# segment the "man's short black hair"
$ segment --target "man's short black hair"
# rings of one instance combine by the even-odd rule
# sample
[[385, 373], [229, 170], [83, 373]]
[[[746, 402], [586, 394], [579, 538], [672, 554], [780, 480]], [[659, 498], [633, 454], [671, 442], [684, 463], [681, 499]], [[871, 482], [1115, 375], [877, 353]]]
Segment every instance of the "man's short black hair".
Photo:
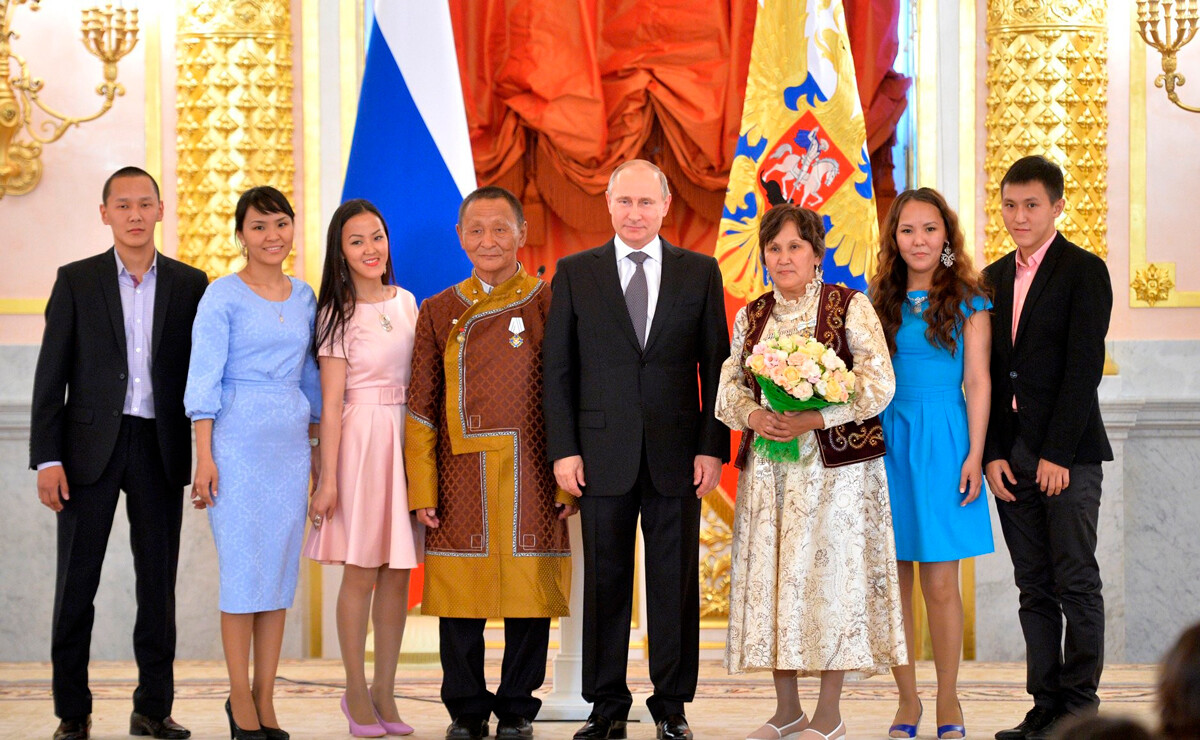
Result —
[[158, 183], [147, 171], [135, 166], [126, 166], [118, 170], [108, 177], [103, 186], [102, 193], [102, 203], [106, 203], [111, 192], [111, 188], [113, 181], [119, 178], [136, 177], [147, 177], [151, 182], [157, 199], [161, 200]]
[[1051, 203], [1056, 203], [1063, 198], [1064, 190], [1064, 176], [1061, 167], [1040, 155], [1034, 155], [1020, 158], [1008, 170], [1001, 181], [1001, 193], [1008, 184], [1024, 184], [1034, 182], [1039, 182], [1044, 186]]
[[522, 205], [519, 199], [510, 191], [502, 187], [493, 185], [481, 187], [466, 196], [462, 202], [458, 211], [457, 225], [461, 226], [467, 209], [470, 204], [478, 200], [494, 200], [498, 199], [505, 200], [509, 205], [516, 220], [516, 225], [519, 229], [525, 222]]

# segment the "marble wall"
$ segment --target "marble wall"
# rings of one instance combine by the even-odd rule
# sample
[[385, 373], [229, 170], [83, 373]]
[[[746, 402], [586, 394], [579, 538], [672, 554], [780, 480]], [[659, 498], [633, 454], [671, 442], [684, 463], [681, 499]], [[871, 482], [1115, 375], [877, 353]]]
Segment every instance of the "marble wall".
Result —
[[[50, 639], [56, 565], [55, 515], [37, 500], [35, 472], [28, 470], [29, 407], [38, 347], [27, 345], [0, 346], [0, 505], [8, 532], [0, 538], [0, 620], [0, 661], [49, 661]], [[177, 587], [177, 657], [181, 659], [216, 659], [222, 656], [217, 605], [218, 581], [216, 554], [206, 516], [188, 507], [184, 513]], [[129, 524], [122, 510], [115, 518], [97, 596], [91, 655], [94, 660], [132, 660], [132, 632], [136, 612], [132, 555], [129, 549]], [[283, 657], [302, 657], [306, 637], [301, 606], [305, 601], [303, 585], [289, 614]]]

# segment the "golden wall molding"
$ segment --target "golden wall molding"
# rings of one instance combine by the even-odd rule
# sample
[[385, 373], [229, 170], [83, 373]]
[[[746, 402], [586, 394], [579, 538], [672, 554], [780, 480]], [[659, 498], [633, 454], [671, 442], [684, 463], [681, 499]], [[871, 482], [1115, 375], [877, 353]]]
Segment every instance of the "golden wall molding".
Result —
[[[210, 0], [177, 0], [176, 72], [178, 220], [179, 258], [205, 271], [211, 279], [238, 269], [241, 257], [233, 234], [233, 213], [239, 193], [253, 186], [272, 185], [294, 202], [293, 89], [290, 3], [285, 0], [244, 0], [236, 4]], [[284, 269], [290, 272], [295, 255], [289, 255]]]
[[[320, 74], [320, 0], [301, 0], [301, 65], [303, 173], [303, 206], [302, 213], [305, 279], [314, 290], [318, 290], [322, 255], [321, 195], [321, 142], [320, 113], [321, 97]], [[324, 629], [323, 566], [315, 561], [309, 561], [306, 570], [308, 656], [324, 657]]]
[[727, 624], [730, 611], [729, 607], [732, 554], [733, 500], [720, 486], [702, 499], [702, 515], [700, 529], [700, 542], [701, 552], [699, 565], [701, 602], [700, 617], [704, 627], [723, 627]]
[[0, 315], [43, 315], [48, 300], [44, 298], [0, 298]]
[[1012, 249], [1000, 213], [1000, 182], [1008, 167], [1020, 157], [1041, 153], [1064, 168], [1066, 207], [1058, 225], [1065, 237], [1100, 256], [1107, 258], [1107, 101], [1107, 0], [989, 0], [987, 8], [987, 96], [985, 164], [985, 259], [989, 263]]
[[1129, 98], [1130, 162], [1129, 305], [1133, 307], [1169, 308], [1178, 307], [1200, 307], [1200, 291], [1182, 291], [1177, 289], [1175, 262], [1151, 262], [1147, 253], [1147, 115], [1146, 46], [1140, 39], [1136, 23], [1131, 23], [1129, 76], [1130, 92]]
[[161, 76], [162, 50], [160, 9], [155, 7], [143, 12], [144, 56], [144, 71], [146, 170], [159, 183], [163, 183], [162, 81]]

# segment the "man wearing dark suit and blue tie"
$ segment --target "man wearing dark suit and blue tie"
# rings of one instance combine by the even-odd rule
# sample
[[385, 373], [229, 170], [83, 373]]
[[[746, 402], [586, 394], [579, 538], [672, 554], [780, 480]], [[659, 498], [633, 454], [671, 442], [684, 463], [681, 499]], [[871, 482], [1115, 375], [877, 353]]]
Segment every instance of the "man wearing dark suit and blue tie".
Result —
[[164, 213], [156, 181], [142, 169], [127, 166], [113, 174], [104, 185], [99, 215], [112, 231], [114, 248], [60, 268], [46, 308], [46, 324], [34, 380], [29, 463], [36, 473], [40, 501], [56, 513], [58, 550], [52, 640], [54, 713], [61, 719], [54, 740], [83, 740], [89, 737], [92, 700], [88, 685], [88, 665], [95, 596], [120, 491], [124, 490], [136, 580], [137, 613], [133, 645], [139, 673], [129, 734], [162, 738], [188, 738], [191, 733], [172, 720], [175, 613], [174, 590], [179, 547], [184, 488], [191, 474], [190, 426], [182, 402], [190, 354], [192, 321], [208, 280], [203, 272], [157, 253], [154, 230]]
[[636, 159], [619, 166], [611, 176], [606, 197], [616, 236], [603, 246], [565, 257], [558, 262], [543, 349], [546, 417], [549, 454], [559, 486], [579, 497], [585, 572], [583, 627], [583, 698], [593, 704], [592, 714], [575, 739], [623, 738], [632, 698], [626, 679], [637, 522], [640, 514], [645, 548], [650, 675], [655, 690], [648, 703], [660, 740], [692, 738], [684, 712], [695, 693], [698, 666], [699, 606], [698, 570], [700, 498], [717, 485], [722, 462], [729, 460], [729, 432], [712, 414], [720, 369], [729, 352], [721, 275], [715, 259], [670, 245], [657, 234], [671, 202], [666, 178], [654, 164]]
[[984, 461], [1020, 594], [1019, 616], [1027, 648], [1027, 689], [1036, 704], [1017, 727], [996, 733], [997, 740], [1038, 740], [1053, 736], [1065, 718], [1095, 713], [1099, 703], [1096, 692], [1103, 664], [1104, 610], [1099, 569], [1095, 555], [1102, 477], [1101, 462], [1114, 459], [1100, 415], [1097, 387], [1101, 381], [1112, 302], [1111, 280], [1103, 260], [1066, 240], [1054, 225], [1064, 208], [1064, 179], [1061, 169], [1041, 156], [1029, 156], [1015, 162], [1001, 181], [1002, 218], [1017, 248], [983, 270], [994, 295], [991, 365], [992, 399]]

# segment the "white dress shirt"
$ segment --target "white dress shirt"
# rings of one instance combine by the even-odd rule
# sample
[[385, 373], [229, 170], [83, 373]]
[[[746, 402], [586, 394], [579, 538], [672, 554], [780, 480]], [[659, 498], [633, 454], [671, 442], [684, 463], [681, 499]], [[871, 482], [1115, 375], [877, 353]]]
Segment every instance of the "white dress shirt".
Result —
[[[615, 255], [622, 293], [624, 293], [638, 266], [633, 260], [628, 259], [628, 255], [635, 251], [639, 251], [647, 255], [648, 259], [643, 262], [643, 269], [645, 274], [648, 292], [646, 330], [648, 335], [653, 322], [660, 288], [662, 269], [662, 246], [660, 238], [656, 236], [640, 250], [635, 250], [624, 243], [619, 236], [614, 236]], [[646, 336], [639, 339], [645, 342]]]

